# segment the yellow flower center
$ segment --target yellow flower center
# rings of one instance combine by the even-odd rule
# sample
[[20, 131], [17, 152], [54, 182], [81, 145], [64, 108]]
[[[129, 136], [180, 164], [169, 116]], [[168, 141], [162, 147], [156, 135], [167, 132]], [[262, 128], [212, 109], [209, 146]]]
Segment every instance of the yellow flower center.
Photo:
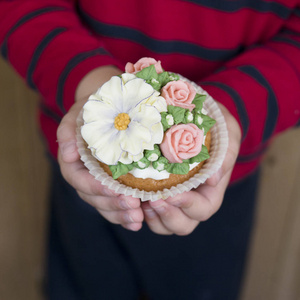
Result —
[[126, 130], [130, 122], [130, 118], [128, 114], [126, 113], [120, 113], [115, 117], [114, 124], [115, 128], [118, 130]]

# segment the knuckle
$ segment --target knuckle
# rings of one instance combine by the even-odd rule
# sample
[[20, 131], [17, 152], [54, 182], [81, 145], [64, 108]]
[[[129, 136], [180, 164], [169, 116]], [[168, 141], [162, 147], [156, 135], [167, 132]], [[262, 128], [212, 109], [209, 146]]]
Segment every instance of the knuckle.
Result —
[[182, 207], [186, 209], [188, 209], [192, 207], [194, 202], [194, 198], [189, 197], [185, 197], [180, 201], [182, 201], [181, 203], [181, 207]]
[[219, 182], [221, 177], [222, 177], [222, 169], [220, 168], [217, 173], [216, 173], [211, 177], [208, 179], [206, 183], [211, 186], [216, 187]]
[[90, 186], [91, 192], [94, 195], [102, 195], [103, 193], [102, 185], [98, 184], [96, 184], [96, 183], [92, 181]]
[[64, 118], [63, 118], [60, 124], [57, 129], [57, 133], [56, 131], [58, 141], [59, 141], [63, 139], [65, 135], [65, 131], [67, 127], [68, 129], [68, 124]]
[[138, 223], [143, 221], [143, 214], [141, 209], [133, 209], [123, 213], [126, 217], [125, 216], [127, 223]]

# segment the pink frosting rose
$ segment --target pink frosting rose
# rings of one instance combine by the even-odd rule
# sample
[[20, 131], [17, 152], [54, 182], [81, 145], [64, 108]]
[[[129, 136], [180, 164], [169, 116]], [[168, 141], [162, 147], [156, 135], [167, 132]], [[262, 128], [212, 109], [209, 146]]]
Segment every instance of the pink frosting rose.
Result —
[[129, 62], [128, 62], [125, 67], [125, 72], [135, 74], [143, 69], [144, 69], [150, 66], [150, 65], [154, 65], [155, 69], [158, 74], [163, 72], [163, 71], [160, 60], [158, 61], [153, 58], [149, 57], [144, 57], [140, 59], [134, 64]]
[[193, 101], [196, 94], [196, 91], [194, 87], [188, 82], [182, 81], [183, 80], [180, 80], [176, 81], [172, 81], [168, 83], [162, 88], [161, 93], [161, 94], [165, 99], [168, 105], [178, 106], [183, 108], [188, 109], [191, 111], [193, 110], [195, 106], [192, 102]]
[[155, 59], [147, 57], [145, 57], [140, 59], [134, 64], [128, 62], [125, 67], [125, 72], [127, 73], [131, 73], [135, 74], [145, 68], [151, 66], [149, 65], [154, 65], [157, 73], [162, 73], [163, 71], [161, 64], [161, 61], [156, 61]]
[[182, 163], [182, 160], [191, 158], [197, 155], [201, 152], [204, 135], [203, 131], [198, 128], [195, 124], [181, 124], [173, 126], [165, 132], [164, 138], [160, 146], [161, 151], [164, 156], [172, 163]]

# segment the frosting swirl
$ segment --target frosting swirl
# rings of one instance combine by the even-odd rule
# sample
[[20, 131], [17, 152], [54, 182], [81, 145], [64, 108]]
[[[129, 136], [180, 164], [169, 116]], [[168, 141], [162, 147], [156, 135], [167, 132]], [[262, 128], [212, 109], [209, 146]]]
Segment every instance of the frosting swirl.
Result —
[[181, 124], [179, 125], [175, 125], [166, 131], [163, 141], [160, 146], [160, 148], [164, 156], [172, 163], [182, 163], [183, 160], [191, 158], [197, 155], [201, 152], [204, 135], [203, 131], [198, 128], [195, 124]]
[[145, 68], [151, 66], [149, 65], [154, 65], [157, 73], [162, 73], [163, 71], [160, 61], [157, 61], [153, 58], [145, 57], [140, 59], [134, 64], [128, 62], [125, 67], [125, 72], [135, 74]]
[[178, 81], [172, 81], [168, 83], [163, 87], [161, 91], [161, 95], [165, 98], [168, 105], [171, 105], [181, 107], [187, 109], [191, 111], [195, 108], [195, 105], [191, 103], [195, 99], [196, 92], [195, 88], [189, 83], [181, 80], [176, 80]]

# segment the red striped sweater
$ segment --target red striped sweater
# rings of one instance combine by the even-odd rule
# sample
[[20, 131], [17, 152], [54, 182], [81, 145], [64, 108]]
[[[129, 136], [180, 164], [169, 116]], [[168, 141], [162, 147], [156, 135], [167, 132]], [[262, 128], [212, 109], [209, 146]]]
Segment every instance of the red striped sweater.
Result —
[[240, 178], [252, 171], [258, 166], [261, 156], [272, 137], [276, 134], [299, 123], [300, 115], [300, 0], [144, 0], [112, 0], [108, 1], [96, 0], [0, 0], [0, 41], [1, 53], [27, 82], [30, 87], [39, 91], [42, 96], [40, 122], [48, 142], [50, 151], [55, 157], [57, 152], [56, 130], [61, 118], [73, 104], [76, 86], [86, 73], [97, 67], [112, 64], [124, 70], [126, 61], [134, 62], [144, 56], [150, 56], [162, 61], [163, 67], [167, 70], [179, 73], [198, 83], [216, 99], [225, 105], [238, 120], [243, 132], [241, 150], [233, 173], [232, 180]]

